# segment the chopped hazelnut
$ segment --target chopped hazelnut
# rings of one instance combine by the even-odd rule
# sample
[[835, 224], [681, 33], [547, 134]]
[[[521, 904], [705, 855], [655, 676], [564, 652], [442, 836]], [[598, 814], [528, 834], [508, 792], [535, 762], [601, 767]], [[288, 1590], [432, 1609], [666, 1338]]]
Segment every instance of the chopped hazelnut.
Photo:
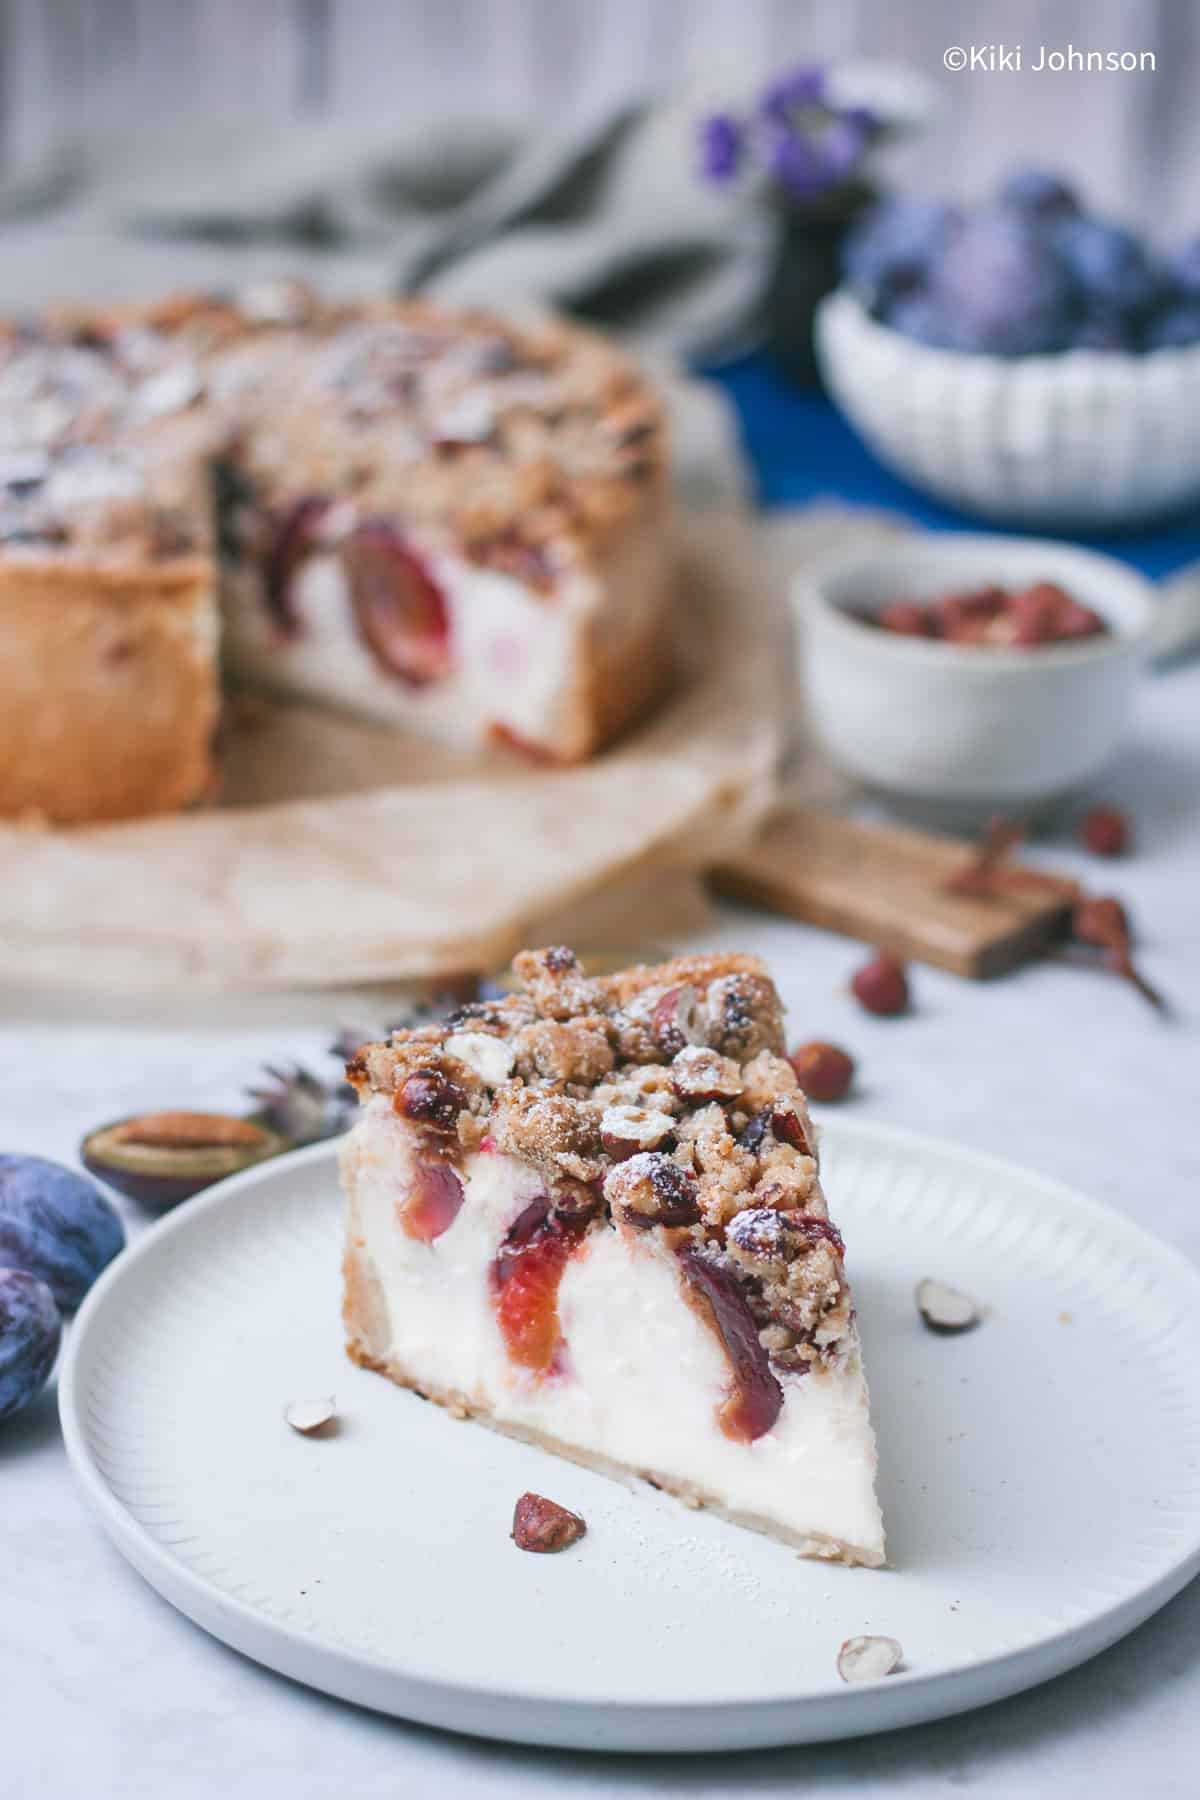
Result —
[[675, 1226], [694, 1223], [698, 1217], [696, 1180], [668, 1156], [652, 1152], [641, 1152], [613, 1167], [605, 1177], [604, 1192], [609, 1202], [622, 1208], [626, 1217], [636, 1216], [630, 1221]]
[[657, 1149], [675, 1130], [675, 1120], [670, 1114], [642, 1107], [627, 1105], [614, 1105], [607, 1108], [601, 1117], [601, 1141], [606, 1152], [619, 1161], [640, 1151]]
[[687, 1046], [703, 1045], [706, 1040], [706, 1026], [699, 993], [690, 984], [669, 989], [655, 1004], [649, 1023], [650, 1035], [658, 1049], [666, 1058], [673, 1058]]
[[671, 1066], [672, 1083], [680, 1098], [692, 1103], [721, 1102], [738, 1098], [744, 1086], [738, 1063], [711, 1049], [690, 1045], [677, 1052]]
[[516, 1502], [511, 1536], [518, 1549], [538, 1553], [557, 1553], [572, 1545], [586, 1534], [586, 1522], [581, 1516], [540, 1495], [528, 1491]]

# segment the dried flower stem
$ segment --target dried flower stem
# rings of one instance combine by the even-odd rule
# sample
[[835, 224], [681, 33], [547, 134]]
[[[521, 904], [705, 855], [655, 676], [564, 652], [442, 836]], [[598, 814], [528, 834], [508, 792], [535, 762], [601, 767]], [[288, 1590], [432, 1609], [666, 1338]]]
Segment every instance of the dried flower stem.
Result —
[[[1012, 872], [1003, 869], [1004, 862], [1025, 839], [1026, 827], [1019, 822], [996, 818], [989, 822], [978, 847], [972, 852], [967, 864], [944, 884], [944, 892], [964, 897], [993, 897], [1012, 876]], [[1018, 871], [1019, 876], [1026, 877], [1032, 872]]]

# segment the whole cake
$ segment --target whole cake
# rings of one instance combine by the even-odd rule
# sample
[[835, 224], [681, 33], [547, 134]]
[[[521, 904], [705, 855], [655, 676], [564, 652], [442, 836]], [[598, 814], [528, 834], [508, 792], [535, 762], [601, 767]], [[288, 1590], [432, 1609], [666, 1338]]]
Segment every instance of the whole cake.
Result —
[[783, 1049], [781, 1003], [763, 965], [750, 955], [706, 954], [589, 980], [568, 948], [550, 948], [517, 957], [525, 991], [363, 1048], [348, 1066], [364, 1106], [341, 1154], [347, 1201], [344, 1314], [351, 1357], [448, 1407], [610, 1472], [632, 1473], [822, 1557], [879, 1565], [885, 1546], [874, 1486], [876, 1453], [841, 1236], [827, 1217], [810, 1114]]
[[668, 656], [667, 452], [661, 406], [631, 362], [599, 339], [555, 320], [522, 327], [480, 314], [451, 314], [419, 300], [327, 304], [297, 283], [269, 283], [233, 301], [193, 296], [101, 313], [58, 310], [0, 337], [0, 817], [32, 813], [60, 823], [117, 818], [180, 807], [210, 791], [220, 676], [332, 703], [464, 749], [502, 743], [537, 759], [563, 763], [588, 757], [638, 714], [664, 681]]

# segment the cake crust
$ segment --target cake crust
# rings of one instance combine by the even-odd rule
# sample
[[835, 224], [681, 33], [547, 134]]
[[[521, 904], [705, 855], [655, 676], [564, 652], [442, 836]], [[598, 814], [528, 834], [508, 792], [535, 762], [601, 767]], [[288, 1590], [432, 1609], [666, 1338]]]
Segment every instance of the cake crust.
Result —
[[214, 778], [212, 752], [218, 705], [216, 672], [217, 610], [209, 565], [195, 558], [129, 569], [49, 562], [14, 567], [0, 559], [0, 672], [5, 704], [0, 709], [0, 815], [67, 824], [174, 811], [207, 793]]

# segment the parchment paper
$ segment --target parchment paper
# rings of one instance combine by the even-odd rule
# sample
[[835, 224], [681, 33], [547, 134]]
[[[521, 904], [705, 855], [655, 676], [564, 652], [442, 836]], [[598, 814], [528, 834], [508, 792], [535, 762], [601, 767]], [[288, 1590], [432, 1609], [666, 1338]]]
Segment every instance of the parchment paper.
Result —
[[91, 987], [343, 984], [493, 968], [552, 917], [559, 932], [570, 925], [573, 906], [586, 901], [589, 938], [603, 931], [609, 887], [614, 942], [663, 935], [665, 901], [681, 902], [676, 876], [706, 864], [747, 834], [767, 803], [782, 744], [791, 655], [784, 609], [743, 510], [725, 503], [708, 512], [685, 508], [678, 529], [678, 677], [655, 716], [592, 764], [568, 770], [533, 769], [511, 758], [465, 761], [395, 733], [310, 709], [255, 700], [232, 707], [222, 804], [182, 816], [74, 831], [0, 830], [0, 979]]

